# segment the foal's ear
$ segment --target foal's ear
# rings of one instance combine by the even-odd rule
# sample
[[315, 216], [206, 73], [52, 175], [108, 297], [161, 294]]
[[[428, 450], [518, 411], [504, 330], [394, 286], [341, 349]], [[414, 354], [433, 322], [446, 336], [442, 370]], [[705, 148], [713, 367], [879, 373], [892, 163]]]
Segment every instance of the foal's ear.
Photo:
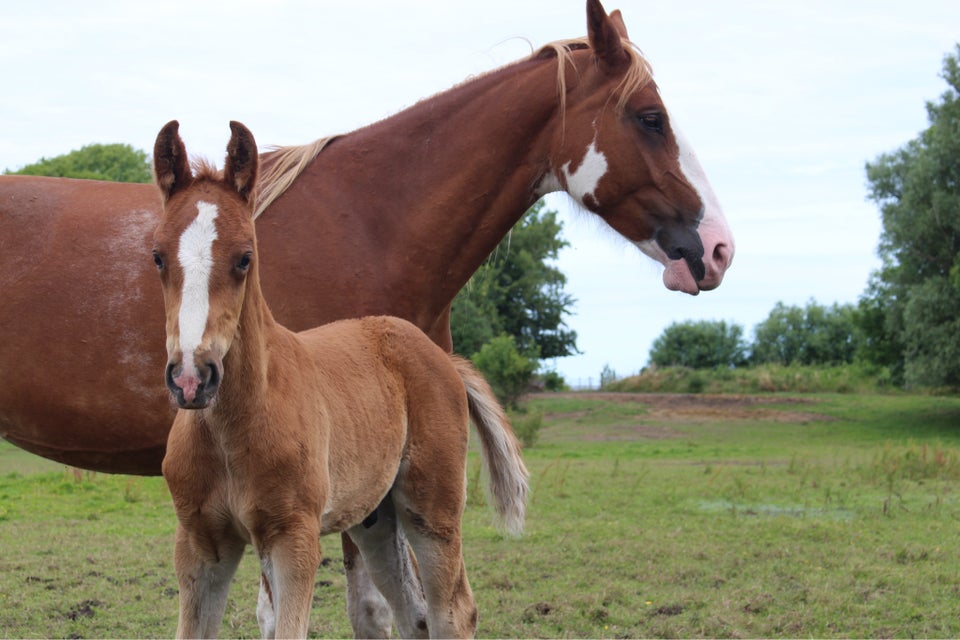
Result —
[[602, 71], [609, 74], [615, 74], [623, 71], [630, 62], [629, 56], [625, 50], [622, 40], [626, 35], [626, 30], [619, 12], [615, 11], [612, 17], [607, 15], [599, 0], [587, 0], [587, 16], [589, 41]]
[[227, 185], [236, 190], [238, 194], [248, 202], [252, 203], [258, 170], [258, 150], [253, 134], [242, 123], [235, 121], [230, 121], [232, 135], [227, 147], [227, 156], [224, 168], [224, 181]]
[[178, 120], [172, 120], [161, 129], [155, 141], [153, 163], [155, 180], [161, 192], [165, 203], [173, 194], [189, 185], [193, 179], [185, 146], [178, 133], [179, 125]]

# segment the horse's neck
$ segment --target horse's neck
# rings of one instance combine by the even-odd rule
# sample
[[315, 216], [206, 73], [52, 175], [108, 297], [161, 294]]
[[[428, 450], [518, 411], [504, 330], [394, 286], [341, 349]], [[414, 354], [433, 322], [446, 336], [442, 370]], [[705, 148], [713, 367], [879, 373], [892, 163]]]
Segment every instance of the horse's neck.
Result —
[[237, 332], [227, 353], [223, 359], [224, 372], [217, 398], [209, 411], [212, 422], [225, 429], [234, 429], [234, 424], [242, 424], [260, 414], [267, 405], [269, 354], [270, 345], [287, 330], [275, 322], [260, 291], [258, 275], [253, 271], [248, 275], [246, 291], [239, 318]]
[[[380, 237], [384, 260], [409, 261], [414, 255], [420, 271], [443, 275], [441, 281], [424, 282], [422, 295], [445, 298], [448, 303], [523, 214], [538, 198], [537, 188], [549, 168], [549, 145], [559, 121], [555, 59], [525, 61], [493, 72], [424, 101], [388, 119], [338, 139], [309, 167], [310, 176], [301, 183], [331, 181], [330, 176], [343, 177], [335, 194], [328, 194], [320, 206], [337, 216], [337, 223], [365, 228], [359, 235]], [[397, 265], [395, 272], [409, 278], [409, 265]]]

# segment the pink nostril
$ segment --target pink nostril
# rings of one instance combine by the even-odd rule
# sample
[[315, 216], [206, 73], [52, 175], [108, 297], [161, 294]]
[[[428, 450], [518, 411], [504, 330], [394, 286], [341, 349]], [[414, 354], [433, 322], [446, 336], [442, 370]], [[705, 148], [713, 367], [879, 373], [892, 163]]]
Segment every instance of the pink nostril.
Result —
[[722, 274], [728, 268], [732, 254], [727, 244], [721, 242], [716, 245], [712, 254], [713, 261], [717, 270]]

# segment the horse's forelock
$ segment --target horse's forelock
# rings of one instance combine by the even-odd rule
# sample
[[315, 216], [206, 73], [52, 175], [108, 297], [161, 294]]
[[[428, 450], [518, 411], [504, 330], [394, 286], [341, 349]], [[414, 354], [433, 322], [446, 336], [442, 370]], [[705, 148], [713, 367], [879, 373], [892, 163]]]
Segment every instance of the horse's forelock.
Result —
[[200, 157], [192, 160], [191, 165], [195, 178], [199, 180], [209, 180], [214, 181], [222, 179], [222, 170], [217, 168], [215, 163], [205, 158]]
[[[629, 57], [629, 65], [616, 90], [618, 94], [617, 109], [623, 111], [631, 95], [651, 82], [653, 78], [652, 68], [638, 47], [628, 39], [622, 39], [624, 48]], [[561, 113], [565, 112], [566, 94], [566, 83], [565, 66], [571, 63], [571, 54], [575, 51], [583, 50], [591, 48], [588, 38], [582, 37], [548, 43], [532, 54], [530, 59], [544, 59], [556, 57], [557, 61], [557, 81], [560, 100]]]

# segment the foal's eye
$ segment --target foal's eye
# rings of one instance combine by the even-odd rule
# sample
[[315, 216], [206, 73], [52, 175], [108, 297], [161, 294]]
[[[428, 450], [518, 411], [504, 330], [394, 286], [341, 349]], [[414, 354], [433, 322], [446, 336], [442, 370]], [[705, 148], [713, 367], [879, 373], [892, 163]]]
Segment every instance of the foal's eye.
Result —
[[664, 132], [664, 120], [662, 115], [657, 113], [652, 113], [648, 114], [638, 115], [639, 124], [646, 130], [661, 134]]
[[163, 270], [165, 265], [164, 266], [164, 261], [162, 257], [159, 252], [155, 251], [153, 253], [153, 259], [156, 266], [159, 270]]

